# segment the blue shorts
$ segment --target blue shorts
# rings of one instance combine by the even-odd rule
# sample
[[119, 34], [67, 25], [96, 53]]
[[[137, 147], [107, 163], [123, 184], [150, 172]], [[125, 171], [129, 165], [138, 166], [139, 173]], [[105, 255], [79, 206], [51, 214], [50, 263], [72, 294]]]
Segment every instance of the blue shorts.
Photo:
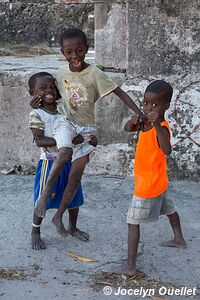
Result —
[[[71, 166], [71, 161], [68, 161], [65, 166], [52, 188], [52, 191], [51, 196], [48, 200], [47, 205], [47, 209], [54, 208], [59, 208], [62, 198], [65, 189], [68, 183], [68, 177], [70, 172]], [[34, 192], [34, 207], [35, 205], [37, 200], [41, 194], [43, 190], [49, 175], [53, 162], [52, 160], [39, 160], [38, 165], [35, 177]], [[76, 193], [68, 208], [76, 208], [80, 206], [84, 203], [84, 201], [81, 184], [80, 185]]]

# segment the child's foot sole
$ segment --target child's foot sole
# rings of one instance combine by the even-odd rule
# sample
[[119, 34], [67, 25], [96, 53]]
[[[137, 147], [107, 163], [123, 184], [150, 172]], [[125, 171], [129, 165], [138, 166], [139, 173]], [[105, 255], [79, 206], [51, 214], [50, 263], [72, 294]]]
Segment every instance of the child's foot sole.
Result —
[[160, 244], [160, 246], [165, 247], [173, 247], [180, 248], [184, 249], [188, 247], [187, 246], [184, 240], [180, 242], [178, 242], [174, 240], [171, 240], [163, 242]]
[[44, 243], [41, 239], [39, 234], [32, 234], [31, 239], [32, 249], [37, 250], [44, 250], [46, 248]]

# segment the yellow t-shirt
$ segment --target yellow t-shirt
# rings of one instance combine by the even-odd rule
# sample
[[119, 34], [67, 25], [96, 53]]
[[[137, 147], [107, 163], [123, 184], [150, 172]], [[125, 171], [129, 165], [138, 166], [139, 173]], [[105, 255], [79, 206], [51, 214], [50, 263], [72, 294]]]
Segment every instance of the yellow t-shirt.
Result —
[[62, 115], [75, 124], [83, 126], [95, 126], [94, 110], [94, 106], [96, 101], [100, 98], [105, 96], [114, 90], [119, 86], [111, 80], [106, 74], [97, 67], [93, 65], [90, 65], [85, 69], [80, 72], [73, 72], [69, 69], [69, 65], [65, 65], [58, 70], [57, 77], [58, 88], [60, 93], [62, 97], [58, 102], [57, 109]]

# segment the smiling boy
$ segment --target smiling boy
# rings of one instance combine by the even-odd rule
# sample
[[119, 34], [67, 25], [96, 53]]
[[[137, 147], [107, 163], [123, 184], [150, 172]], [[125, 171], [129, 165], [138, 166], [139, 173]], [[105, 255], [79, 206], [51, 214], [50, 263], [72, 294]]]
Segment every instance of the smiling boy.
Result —
[[[61, 37], [61, 50], [68, 63], [58, 70], [57, 78], [58, 88], [62, 97], [58, 102], [58, 111], [65, 117], [58, 119], [55, 125], [56, 131], [55, 138], [60, 151], [58, 157], [53, 166], [44, 190], [38, 201], [34, 212], [41, 217], [45, 217], [46, 204], [52, 185], [60, 173], [66, 161], [72, 157], [72, 166], [69, 178], [69, 182], [64, 193], [60, 207], [52, 220], [53, 223], [60, 234], [65, 235], [65, 229], [62, 220], [62, 216], [68, 205], [76, 192], [86, 165], [89, 160], [89, 154], [93, 151], [94, 147], [88, 143], [89, 136], [96, 133], [94, 110], [95, 104], [97, 100], [113, 92], [127, 105], [141, 117], [142, 113], [129, 96], [114, 83], [105, 73], [95, 66], [85, 62], [85, 56], [88, 50], [88, 45], [86, 36], [84, 32], [78, 29], [71, 29], [64, 32]], [[81, 134], [84, 139], [83, 143], [74, 147], [72, 144], [72, 139], [76, 134]]]

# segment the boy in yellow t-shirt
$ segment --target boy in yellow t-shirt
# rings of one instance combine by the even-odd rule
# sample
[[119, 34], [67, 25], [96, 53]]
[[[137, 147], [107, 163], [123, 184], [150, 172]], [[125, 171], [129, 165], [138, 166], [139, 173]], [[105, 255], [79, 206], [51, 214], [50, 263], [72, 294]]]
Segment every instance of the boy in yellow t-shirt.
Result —
[[[167, 195], [168, 181], [166, 163], [166, 155], [170, 155], [171, 149], [169, 125], [165, 120], [164, 114], [169, 107], [173, 92], [171, 85], [163, 80], [156, 80], [149, 85], [146, 89], [143, 102], [144, 112], [148, 120], [147, 124], [140, 134], [136, 150], [134, 171], [135, 185], [133, 197], [129, 208], [127, 217], [128, 229], [128, 258], [127, 265], [121, 267], [115, 271], [115, 273], [133, 275], [136, 271], [136, 260], [140, 234], [140, 224], [144, 222], [154, 221], [158, 219], [160, 215], [167, 215], [173, 230], [174, 235], [174, 239], [161, 244], [161, 246], [169, 247], [186, 248], [186, 244], [182, 234], [179, 216], [175, 209], [173, 202]], [[124, 130], [130, 132], [140, 130], [139, 115], [135, 114], [125, 125]]]
[[[65, 165], [66, 161], [72, 157], [72, 166], [67, 187], [66, 188], [59, 208], [52, 220], [53, 223], [60, 234], [65, 235], [66, 231], [62, 222], [62, 216], [77, 190], [86, 165], [89, 160], [89, 155], [93, 150], [93, 146], [88, 143], [90, 135], [94, 135], [95, 131], [94, 107], [95, 103], [98, 99], [107, 95], [112, 92], [116, 94], [119, 98], [135, 112], [142, 117], [142, 113], [129, 96], [122, 90], [102, 71], [98, 68], [85, 62], [85, 56], [88, 50], [87, 38], [83, 31], [76, 29], [72, 29], [64, 32], [61, 37], [61, 50], [69, 64], [59, 69], [57, 76], [58, 87], [62, 98], [58, 102], [57, 108], [61, 115], [57, 120], [54, 130], [54, 135], [59, 151], [58, 156], [53, 165], [45, 188], [36, 205], [35, 212], [39, 217], [45, 217], [46, 205], [52, 185]], [[72, 140], [76, 134], [81, 134], [85, 140], [81, 145], [72, 146]], [[41, 98], [37, 97], [31, 103], [33, 108], [37, 108]]]

